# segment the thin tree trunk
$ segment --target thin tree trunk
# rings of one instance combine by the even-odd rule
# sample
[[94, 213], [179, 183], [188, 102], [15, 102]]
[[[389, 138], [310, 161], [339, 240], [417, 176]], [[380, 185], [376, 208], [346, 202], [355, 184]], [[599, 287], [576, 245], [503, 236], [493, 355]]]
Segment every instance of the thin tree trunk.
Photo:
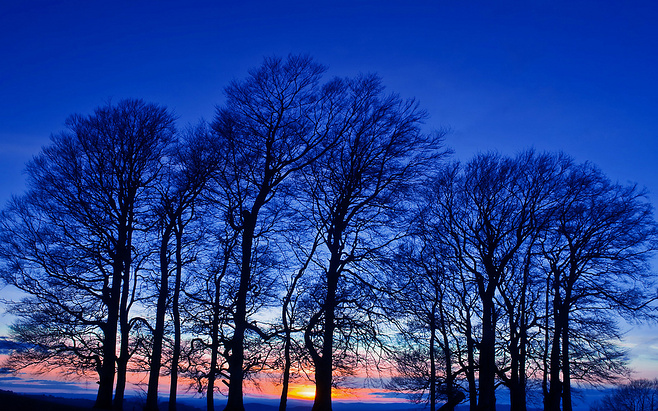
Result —
[[[282, 387], [279, 406], [279, 411], [285, 411], [287, 406], [287, 397], [288, 395], [291, 363], [290, 347], [291, 343], [291, 334], [288, 328], [287, 321], [285, 321], [284, 328], [286, 330], [285, 334], [284, 349], [284, 367], [282, 379]], [[284, 312], [284, 317], [286, 315]]]
[[179, 300], [182, 281], [182, 267], [183, 263], [182, 256], [182, 248], [183, 224], [180, 215], [178, 217], [178, 228], [175, 233], [176, 241], [176, 273], [174, 281], [174, 287], [172, 299], [172, 312], [174, 328], [174, 339], [170, 377], [170, 392], [168, 406], [169, 411], [176, 411], [177, 395], [178, 372], [181, 347], [181, 324]]
[[[122, 278], [121, 297], [119, 311], [120, 341], [120, 351], [117, 360], [117, 378], [114, 402], [114, 409], [122, 410], [124, 401], [127, 373], [127, 367], [130, 355], [129, 352], [129, 341], [130, 333], [129, 314], [130, 278], [132, 262], [132, 235], [130, 229], [126, 228], [126, 240], [125, 247], [122, 251], [122, 260], [123, 264], [122, 271]], [[132, 211], [128, 211], [127, 227], [133, 227]]]
[[477, 411], [477, 387], [475, 375], [475, 348], [476, 350], [475, 342], [473, 338], [472, 329], [471, 316], [470, 311], [467, 312], [466, 327], [467, 355], [468, 366], [467, 364], [466, 377], [468, 382], [469, 402], [469, 407], [470, 411]]
[[549, 305], [550, 297], [550, 276], [548, 276], [546, 281], [545, 296], [545, 313], [544, 311], [545, 319], [544, 342], [542, 357], [543, 370], [542, 381], [542, 389], [544, 409], [548, 411], [548, 397], [549, 391], [548, 387], [549, 365], [549, 327], [550, 303]]
[[242, 254], [240, 280], [237, 296], [235, 313], [234, 318], [234, 332], [231, 342], [231, 354], [228, 360], [229, 382], [229, 386], [227, 404], [224, 411], [244, 411], [243, 398], [243, 389], [242, 385], [244, 377], [243, 373], [244, 351], [244, 338], [247, 326], [246, 321], [246, 311], [247, 295], [251, 280], [251, 260], [253, 240], [253, 236], [255, 228], [255, 215], [245, 211], [243, 214], [244, 218], [244, 227], [242, 235], [242, 244], [241, 248]]
[[[340, 253], [333, 249], [327, 276], [327, 293], [324, 306], [325, 322], [324, 327], [322, 353], [321, 357], [315, 362], [316, 394], [313, 406], [311, 411], [332, 411], [332, 394], [331, 390], [332, 386], [333, 358], [333, 337], [335, 326], [336, 295], [338, 287], [340, 257]], [[338, 235], [333, 238], [340, 238]]]
[[217, 372], [217, 366], [219, 346], [219, 322], [218, 297], [219, 293], [217, 288], [215, 294], [216, 294], [212, 317], [211, 340], [211, 353], [210, 368], [208, 376], [208, 383], [206, 395], [206, 403], [207, 411], [214, 411], [214, 391]]
[[522, 313], [522, 326], [520, 338], [521, 342], [520, 343], [519, 376], [519, 396], [517, 400], [520, 411], [527, 411], [527, 400], [526, 396], [527, 382], [526, 372], [527, 364], [527, 346], [528, 342], [527, 335], [527, 320], [525, 312], [525, 304]]
[[294, 314], [290, 314], [290, 322], [289, 319], [288, 308], [291, 303], [293, 294], [299, 281], [304, 273], [317, 249], [319, 241], [317, 235], [304, 263], [292, 280], [288, 291], [285, 296], [282, 311], [282, 322], [285, 335], [284, 346], [284, 365], [281, 394], [279, 406], [279, 411], [285, 411], [287, 405], [287, 401], [289, 386], [291, 363], [291, 352], [292, 334], [291, 327], [293, 326]]
[[450, 345], [448, 325], [448, 321], [445, 317], [445, 313], [443, 307], [443, 294], [442, 292], [440, 301], [441, 305], [440, 312], [440, 328], [443, 339], [443, 351], [445, 363], [445, 381], [447, 402], [438, 411], [452, 411], [465, 397], [464, 393], [459, 390], [455, 390], [455, 386], [454, 381], [455, 377], [452, 368], [452, 351]]
[[477, 411], [491, 411], [495, 410], [496, 399], [495, 396], [495, 319], [493, 298], [488, 298], [488, 292], [483, 299], [483, 320], [479, 367], [479, 389], [480, 387], [478, 406]]
[[430, 411], [435, 411], [436, 409], [437, 396], [436, 389], [436, 373], [435, 346], [436, 334], [435, 336], [436, 324], [436, 319], [435, 315], [436, 305], [436, 301], [433, 306], [433, 310], [431, 314], [430, 325], [429, 353], [430, 363], [430, 377], [429, 381], [430, 389]]
[[124, 273], [124, 279], [123, 292], [119, 320], [121, 329], [120, 336], [120, 353], [117, 359], [117, 379], [114, 403], [114, 409], [123, 410], [123, 405], [125, 394], [125, 390], [127, 379], [127, 367], [130, 354], [129, 353], [129, 345], [130, 327], [128, 319], [128, 314], [129, 274]]
[[113, 270], [111, 287], [104, 288], [104, 298], [106, 302], [108, 313], [107, 323], [102, 328], [103, 334], [103, 360], [99, 374], [99, 386], [94, 408], [101, 409], [112, 409], [112, 403], [115, 373], [116, 357], [116, 347], [118, 327], [118, 321], [119, 301], [121, 278], [121, 268], [123, 264], [115, 262]]
[[206, 403], [207, 411], [214, 411], [214, 390], [216, 381], [219, 374], [218, 363], [220, 347], [220, 316], [221, 312], [220, 301], [221, 284], [222, 280], [226, 274], [231, 258], [231, 253], [233, 249], [233, 239], [227, 240], [224, 251], [224, 258], [221, 272], [214, 277], [214, 295], [212, 307], [211, 346], [211, 359], [206, 399]]
[[565, 320], [562, 331], [562, 373], [563, 377], [562, 388], [562, 397], [563, 411], [572, 411], [571, 383], [570, 372], [569, 345], [569, 330], [567, 313], [565, 313]]
[[550, 365], [550, 384], [548, 393], [548, 397], [545, 401], [545, 411], [560, 411], [560, 401], [562, 390], [562, 384], [560, 380], [560, 375], [561, 367], [560, 363], [561, 359], [560, 344], [562, 332], [562, 301], [560, 297], [559, 275], [557, 272], [555, 275], [553, 290], [554, 294], [553, 299], [553, 314], [554, 322], [553, 339], [551, 344]]
[[156, 322], [153, 337], [153, 352], [152, 352], [150, 369], [145, 411], [158, 411], [158, 388], [162, 357], [162, 351], [164, 335], [164, 330], [167, 302], [169, 295], [169, 270], [168, 257], [169, 243], [173, 227], [171, 223], [167, 223], [162, 235], [160, 247], [160, 289], [158, 297], [156, 315]]

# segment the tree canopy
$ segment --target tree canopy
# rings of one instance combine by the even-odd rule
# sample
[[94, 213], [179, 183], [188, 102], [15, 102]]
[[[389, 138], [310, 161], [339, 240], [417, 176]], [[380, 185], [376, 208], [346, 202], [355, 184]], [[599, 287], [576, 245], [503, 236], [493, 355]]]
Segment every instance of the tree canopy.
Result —
[[576, 162], [566, 154], [525, 151], [514, 156], [485, 152], [464, 163], [451, 161], [441, 132], [425, 132], [426, 114], [415, 101], [388, 92], [377, 75], [324, 79], [325, 68], [307, 56], [272, 57], [225, 88], [225, 101], [212, 120], [179, 131], [169, 109], [139, 100], [123, 100], [68, 119], [66, 128], [27, 165], [28, 190], [12, 199], [0, 216], [0, 276], [25, 294], [7, 306], [16, 319], [10, 337], [18, 344], [5, 364], [15, 370], [33, 367], [98, 378], [97, 409], [122, 408], [129, 371], [149, 375], [145, 409], [157, 410], [160, 376], [170, 376], [169, 410], [175, 410], [179, 380], [207, 396], [207, 408], [212, 411], [216, 392], [228, 396], [226, 410], [243, 411], [244, 386], [281, 376], [281, 411], [285, 410], [290, 383], [309, 379], [316, 387], [313, 411], [332, 410], [332, 389], [355, 376], [445, 411], [467, 400], [471, 410], [496, 410], [496, 388], [507, 387], [512, 411], [526, 411], [531, 387], [541, 387], [544, 410], [572, 410], [572, 381], [611, 382], [628, 370], [617, 318], [640, 321], [656, 319], [657, 278], [649, 263], [658, 246], [658, 229], [647, 193], [637, 186], [613, 182], [593, 164]]

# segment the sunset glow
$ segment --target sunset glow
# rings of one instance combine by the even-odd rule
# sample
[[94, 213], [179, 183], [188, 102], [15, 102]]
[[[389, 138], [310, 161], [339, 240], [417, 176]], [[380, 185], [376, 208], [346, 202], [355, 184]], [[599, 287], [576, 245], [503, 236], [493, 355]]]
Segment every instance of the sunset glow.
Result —
[[658, 1], [602, 2], [539, 1], [284, 1], [100, 2], [4, 1], [0, 20], [0, 91], [0, 409], [43, 410], [47, 401], [64, 410], [329, 411], [428, 411], [433, 410], [610, 411], [646, 379], [658, 400], [658, 238], [658, 56]]
[[289, 396], [292, 398], [308, 400], [313, 400], [315, 397], [315, 387], [311, 385], [301, 385], [297, 386], [292, 386], [289, 392]]

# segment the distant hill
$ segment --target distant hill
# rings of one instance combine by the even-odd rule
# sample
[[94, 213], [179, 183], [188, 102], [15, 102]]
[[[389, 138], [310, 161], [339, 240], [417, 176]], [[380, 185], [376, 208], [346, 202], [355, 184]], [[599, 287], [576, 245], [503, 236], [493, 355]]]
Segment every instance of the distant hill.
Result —
[[26, 411], [88, 411], [93, 407], [94, 401], [83, 399], [74, 399], [57, 397], [50, 395], [33, 395], [17, 394], [10, 391], [0, 390], [0, 403], [3, 409], [9, 410]]

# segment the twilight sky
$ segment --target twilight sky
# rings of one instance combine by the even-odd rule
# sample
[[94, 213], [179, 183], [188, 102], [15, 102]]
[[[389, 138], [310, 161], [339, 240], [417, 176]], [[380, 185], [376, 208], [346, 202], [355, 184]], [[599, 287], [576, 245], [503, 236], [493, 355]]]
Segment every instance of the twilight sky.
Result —
[[[232, 79], [245, 77], [248, 69], [260, 65], [264, 56], [307, 53], [329, 67], [328, 75], [348, 76], [364, 72], [379, 72], [389, 91], [416, 98], [428, 113], [427, 130], [449, 128], [447, 143], [460, 159], [468, 160], [475, 152], [495, 149], [510, 156], [527, 147], [551, 151], [563, 150], [580, 161], [593, 161], [614, 180], [634, 182], [649, 189], [654, 204], [658, 204], [658, 9], [656, 1], [554, 0], [481, 1], [445, 0], [226, 1], [114, 0], [75, 1], [5, 0], [0, 6], [0, 203], [24, 190], [23, 165], [49, 141], [49, 135], [63, 129], [66, 116], [75, 113], [87, 114], [107, 101], [133, 97], [168, 106], [178, 115], [180, 128], [202, 118], [211, 119], [215, 106], [223, 102], [222, 88]], [[658, 369], [658, 337], [655, 327], [642, 331], [643, 343], [631, 338], [636, 362]]]

